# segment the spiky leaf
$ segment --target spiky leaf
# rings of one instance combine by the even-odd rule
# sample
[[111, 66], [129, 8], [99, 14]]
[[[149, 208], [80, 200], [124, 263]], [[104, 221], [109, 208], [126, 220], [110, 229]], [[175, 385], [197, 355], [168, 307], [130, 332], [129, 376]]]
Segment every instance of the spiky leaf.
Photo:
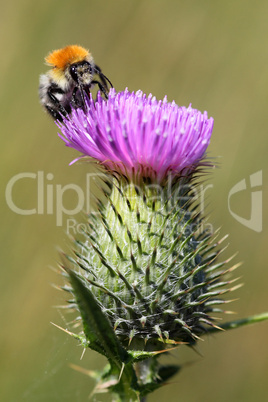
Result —
[[78, 307], [81, 313], [85, 335], [89, 342], [89, 347], [106, 356], [111, 363], [116, 365], [120, 370], [122, 366], [122, 363], [128, 361], [128, 353], [122, 346], [116, 336], [109, 322], [92, 293], [83, 283], [82, 281], [74, 271], [68, 270], [70, 281], [74, 291]]

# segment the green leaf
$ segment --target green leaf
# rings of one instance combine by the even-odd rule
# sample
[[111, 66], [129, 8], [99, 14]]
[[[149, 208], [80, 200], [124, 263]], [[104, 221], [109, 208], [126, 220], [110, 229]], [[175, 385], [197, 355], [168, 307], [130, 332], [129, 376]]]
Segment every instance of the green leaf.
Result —
[[90, 343], [89, 347], [106, 356], [112, 365], [116, 365], [119, 370], [121, 369], [123, 361], [125, 364], [129, 358], [127, 351], [123, 347], [116, 336], [109, 322], [92, 293], [83, 283], [75, 272], [69, 269], [66, 269], [71, 283], [78, 307], [81, 313], [84, 329], [84, 333], [87, 339]]

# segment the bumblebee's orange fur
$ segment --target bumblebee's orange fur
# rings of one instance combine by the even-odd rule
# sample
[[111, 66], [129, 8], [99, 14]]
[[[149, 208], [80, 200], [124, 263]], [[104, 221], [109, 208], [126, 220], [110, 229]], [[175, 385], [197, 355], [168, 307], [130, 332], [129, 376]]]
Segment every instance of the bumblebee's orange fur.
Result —
[[45, 60], [47, 64], [59, 69], [63, 70], [69, 65], [78, 62], [80, 62], [88, 58], [90, 55], [89, 51], [80, 46], [76, 45], [71, 45], [63, 48], [64, 49], [59, 49], [52, 52], [45, 58]]

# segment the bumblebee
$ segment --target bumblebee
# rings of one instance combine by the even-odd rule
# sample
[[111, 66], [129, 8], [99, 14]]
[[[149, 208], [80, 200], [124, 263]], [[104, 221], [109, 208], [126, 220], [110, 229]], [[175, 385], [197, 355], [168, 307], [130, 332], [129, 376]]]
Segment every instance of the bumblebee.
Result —
[[[103, 74], [100, 68], [96, 65], [90, 52], [82, 47], [77, 45], [71, 45], [52, 52], [45, 58], [46, 63], [52, 67], [47, 73], [40, 76], [39, 93], [41, 103], [54, 120], [62, 121], [71, 111], [71, 107], [78, 108], [85, 108], [85, 94], [89, 97], [90, 89], [97, 84], [100, 91], [107, 100], [108, 96], [108, 86], [114, 87], [109, 79]], [[100, 79], [98, 80], [93, 78], [96, 76]]]

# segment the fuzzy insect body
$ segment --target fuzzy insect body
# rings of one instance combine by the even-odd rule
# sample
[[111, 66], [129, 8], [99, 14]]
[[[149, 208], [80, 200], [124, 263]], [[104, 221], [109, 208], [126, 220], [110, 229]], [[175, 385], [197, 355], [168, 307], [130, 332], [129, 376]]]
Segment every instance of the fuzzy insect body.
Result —
[[[80, 46], [75, 45], [71, 45], [64, 48], [51, 52], [45, 59], [46, 63], [52, 67], [47, 73], [40, 76], [39, 95], [41, 103], [54, 120], [61, 120], [70, 113], [72, 108], [85, 107], [85, 95], [89, 96], [91, 90], [94, 85], [98, 85], [99, 90], [107, 100], [108, 96], [109, 86], [113, 87], [111, 81], [104, 75], [99, 67], [94, 63], [94, 59], [89, 51]], [[98, 79], [94, 79], [96, 75]]]

